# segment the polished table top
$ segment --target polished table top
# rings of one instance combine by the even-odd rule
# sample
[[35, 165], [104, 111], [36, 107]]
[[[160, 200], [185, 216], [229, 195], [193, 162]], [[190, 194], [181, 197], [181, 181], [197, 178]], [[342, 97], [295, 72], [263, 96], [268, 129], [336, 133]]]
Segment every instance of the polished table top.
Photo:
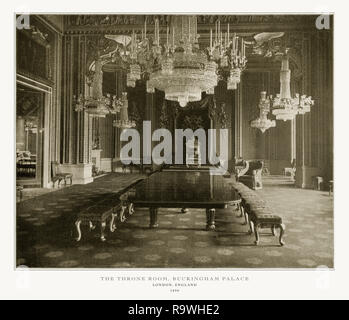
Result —
[[135, 193], [132, 201], [136, 206], [152, 207], [179, 207], [216, 208], [222, 208], [229, 204], [232, 204], [240, 201], [240, 197], [233, 188], [229, 185], [224, 177], [219, 175], [210, 175], [209, 170], [192, 170], [194, 169], [182, 170], [175, 169], [173, 170], [166, 170], [155, 173], [140, 183], [135, 188]]

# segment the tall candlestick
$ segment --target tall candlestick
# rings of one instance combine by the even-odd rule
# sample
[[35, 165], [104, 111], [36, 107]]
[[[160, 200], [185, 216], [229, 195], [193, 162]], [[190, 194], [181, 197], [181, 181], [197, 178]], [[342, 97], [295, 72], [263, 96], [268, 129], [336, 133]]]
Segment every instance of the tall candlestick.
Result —
[[194, 21], [195, 31], [194, 29], [195, 40], [196, 42], [197, 28], [197, 19], [195, 16]]
[[184, 30], [183, 17], [182, 18], [182, 24], [181, 37], [183, 41], [184, 39]]
[[145, 17], [144, 30], [145, 40], [147, 37], [146, 29], [147, 25], [146, 22], [146, 18]]
[[210, 29], [210, 49], [212, 49], [212, 29]]
[[167, 26], [167, 47], [169, 47], [169, 26]]
[[217, 27], [218, 23], [216, 20], [215, 25], [215, 42], [217, 42]]
[[190, 43], [190, 30], [191, 28], [190, 29], [191, 25], [191, 19], [190, 21], [191, 17], [188, 17], [188, 39]]
[[228, 22], [227, 31], [228, 43], [229, 45], [230, 37], [230, 27]]
[[158, 45], [160, 45], [160, 41], [159, 30], [160, 29], [159, 24], [159, 20], [157, 20], [157, 39]]
[[175, 42], [175, 29], [173, 25], [173, 31], [172, 29], [173, 33], [172, 38], [172, 44], [174, 48]]

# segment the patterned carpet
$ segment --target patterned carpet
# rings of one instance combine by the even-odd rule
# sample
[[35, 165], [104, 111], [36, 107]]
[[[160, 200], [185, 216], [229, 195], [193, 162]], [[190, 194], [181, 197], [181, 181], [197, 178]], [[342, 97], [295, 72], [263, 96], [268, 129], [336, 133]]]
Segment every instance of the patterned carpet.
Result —
[[100, 242], [97, 229], [91, 232], [84, 230], [82, 242], [78, 243], [73, 240], [75, 216], [78, 212], [94, 203], [96, 198], [104, 194], [120, 190], [138, 179], [140, 175], [122, 174], [110, 174], [87, 185], [77, 185], [37, 197], [17, 204], [17, 265], [25, 265], [35, 268], [220, 268], [314, 268], [321, 266], [333, 267], [333, 198], [325, 192], [295, 189], [285, 177], [264, 177], [264, 188], [258, 192], [271, 204], [282, 217], [286, 226], [285, 247], [278, 247], [278, 237], [273, 237], [268, 229], [262, 230], [261, 241], [259, 247], [253, 246], [254, 236], [247, 234], [247, 226], [242, 225], [243, 220], [235, 209], [217, 210], [216, 232], [205, 231], [205, 211], [201, 209], [190, 209], [188, 213], [180, 215], [180, 209], [159, 209], [159, 229], [155, 230], [148, 229], [149, 220], [148, 209], [139, 209], [123, 223], [118, 223], [118, 229], [113, 233], [107, 233], [107, 242]]

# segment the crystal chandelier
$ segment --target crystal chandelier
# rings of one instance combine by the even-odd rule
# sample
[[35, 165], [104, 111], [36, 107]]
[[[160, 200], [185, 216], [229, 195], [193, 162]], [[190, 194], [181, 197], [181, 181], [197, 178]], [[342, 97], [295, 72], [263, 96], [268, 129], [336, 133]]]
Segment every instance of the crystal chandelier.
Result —
[[277, 120], [281, 120], [285, 121], [289, 120], [293, 120], [297, 114], [304, 114], [310, 111], [310, 107], [314, 104], [313, 100], [305, 95], [300, 96], [299, 94], [296, 94], [295, 97], [291, 97], [290, 83], [291, 75], [291, 71], [289, 68], [289, 62], [287, 54], [283, 56], [280, 74], [280, 94], [277, 94], [273, 100], [272, 107], [272, 114], [275, 115]]
[[95, 62], [95, 68], [92, 81], [87, 81], [89, 89], [86, 96], [84, 96], [81, 93], [77, 99], [74, 95], [74, 99], [75, 111], [78, 112], [85, 111], [92, 116], [97, 117], [104, 117], [108, 114], [115, 114], [120, 111], [123, 102], [115, 96], [108, 94], [105, 97], [102, 92], [102, 77], [103, 73], [101, 60], [97, 59]]
[[185, 107], [188, 102], [200, 101], [202, 92], [213, 94], [218, 81], [217, 68], [229, 68], [228, 89], [235, 89], [240, 80], [240, 75], [246, 64], [243, 40], [239, 41], [235, 34], [230, 38], [229, 27], [223, 38], [223, 33], [220, 28], [220, 22], [216, 23], [216, 29], [214, 42], [211, 29], [210, 47], [206, 51], [199, 48], [197, 29], [197, 16], [171, 16], [171, 24], [167, 26], [166, 41], [161, 45], [159, 21], [155, 19], [154, 34], [152, 41], [147, 37], [146, 22], [140, 40], [133, 31], [130, 44], [130, 51], [128, 55], [122, 54], [122, 58], [128, 61], [130, 67], [127, 76], [127, 87], [135, 87], [137, 80], [141, 79], [142, 72], [148, 74], [147, 87], [147, 93], [153, 93], [157, 89], [165, 92], [165, 99], [179, 102], [181, 107]]
[[135, 121], [131, 120], [129, 120], [128, 115], [128, 105], [127, 92], [123, 92], [122, 95], [121, 102], [122, 102], [120, 110], [120, 119], [114, 120], [113, 122], [113, 126], [118, 128], [125, 129], [136, 127], [136, 125]]
[[276, 122], [277, 121], [268, 119], [267, 116], [270, 111], [270, 101], [269, 97], [266, 96], [266, 92], [262, 90], [260, 100], [258, 105], [260, 114], [258, 118], [252, 121], [251, 122], [251, 127], [258, 129], [263, 133], [268, 129], [276, 126]]

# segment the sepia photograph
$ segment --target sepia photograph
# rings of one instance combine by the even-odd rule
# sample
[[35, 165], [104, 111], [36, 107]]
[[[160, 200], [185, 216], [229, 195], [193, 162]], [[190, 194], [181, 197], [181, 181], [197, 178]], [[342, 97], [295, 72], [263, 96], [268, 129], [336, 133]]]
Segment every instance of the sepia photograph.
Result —
[[92, 13], [46, 14], [16, 14], [15, 18], [15, 131], [16, 233], [16, 268], [61, 269], [142, 268], [187, 269], [192, 268], [237, 269], [334, 269], [333, 67], [333, 14], [141, 14], [96, 14]]

